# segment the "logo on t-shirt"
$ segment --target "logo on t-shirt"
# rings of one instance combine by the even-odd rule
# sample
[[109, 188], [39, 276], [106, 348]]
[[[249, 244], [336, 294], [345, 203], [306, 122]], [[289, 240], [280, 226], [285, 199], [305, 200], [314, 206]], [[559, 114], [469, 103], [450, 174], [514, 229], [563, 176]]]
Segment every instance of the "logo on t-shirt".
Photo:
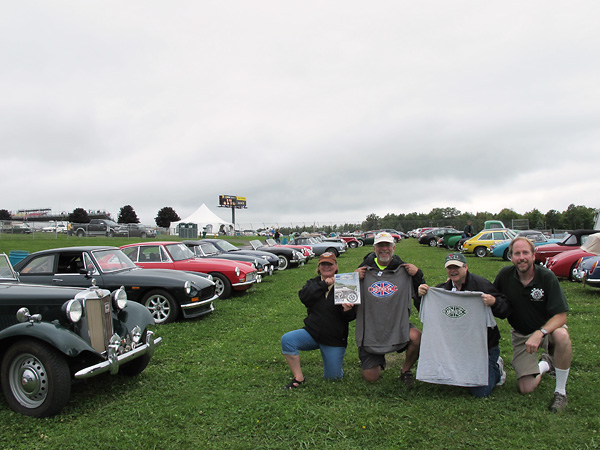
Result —
[[379, 281], [372, 284], [368, 289], [369, 293], [376, 297], [382, 298], [391, 296], [395, 292], [398, 290], [398, 287], [388, 281]]
[[544, 297], [544, 293], [543, 289], [537, 288], [533, 288], [531, 291], [531, 299], [534, 301], [542, 301]]
[[447, 306], [447, 307], [443, 309], [443, 313], [448, 317], [451, 318], [459, 318], [466, 315], [467, 314], [467, 310], [461, 306], [457, 305], [453, 305], [455, 306]]

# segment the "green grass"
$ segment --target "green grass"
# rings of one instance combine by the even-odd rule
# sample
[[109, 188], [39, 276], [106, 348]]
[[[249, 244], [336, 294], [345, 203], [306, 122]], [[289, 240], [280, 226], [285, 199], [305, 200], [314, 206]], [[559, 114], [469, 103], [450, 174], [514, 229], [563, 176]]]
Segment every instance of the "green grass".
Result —
[[[307, 384], [293, 392], [281, 389], [291, 376], [280, 350], [279, 339], [284, 332], [301, 327], [305, 312], [296, 293], [315, 272], [315, 260], [303, 267], [280, 272], [243, 294], [217, 303], [214, 313], [203, 318], [155, 327], [164, 341], [147, 370], [136, 378], [101, 376], [74, 385], [71, 399], [61, 415], [43, 420], [16, 415], [0, 400], [0, 449], [112, 449], [116, 448], [167, 449], [468, 449], [587, 449], [600, 448], [600, 407], [598, 403], [600, 355], [597, 336], [600, 290], [566, 282], [562, 284], [570, 303], [569, 325], [574, 347], [574, 358], [568, 385], [569, 405], [566, 413], [556, 416], [547, 410], [554, 388], [554, 380], [546, 377], [534, 394], [519, 395], [511, 365], [511, 350], [508, 323], [499, 320], [502, 335], [501, 350], [509, 373], [505, 386], [496, 388], [489, 399], [474, 399], [462, 388], [418, 383], [409, 390], [398, 380], [403, 355], [392, 355], [381, 380], [371, 385], [362, 380], [356, 348], [352, 338], [345, 359], [345, 379], [337, 382], [324, 381], [319, 351], [301, 354]], [[398, 243], [397, 254], [422, 268], [430, 285], [445, 281], [443, 261], [447, 251], [420, 246], [413, 239]], [[26, 237], [18, 241], [1, 236], [0, 251], [96, 243], [97, 239], [39, 240]], [[468, 257], [470, 270], [492, 280], [505, 261]], [[338, 260], [341, 272], [353, 271], [370, 248], [350, 250]], [[100, 238], [101, 243], [120, 244], [117, 239]], [[412, 321], [421, 326], [415, 313]]]

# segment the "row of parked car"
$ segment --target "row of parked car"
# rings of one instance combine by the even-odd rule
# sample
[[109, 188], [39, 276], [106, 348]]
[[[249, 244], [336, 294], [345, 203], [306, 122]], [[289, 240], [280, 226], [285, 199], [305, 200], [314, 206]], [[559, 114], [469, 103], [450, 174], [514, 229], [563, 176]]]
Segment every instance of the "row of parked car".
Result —
[[9, 406], [16, 411], [30, 416], [43, 417], [58, 413], [69, 400], [72, 379], [81, 379], [107, 372], [133, 376], [142, 372], [149, 363], [156, 347], [163, 341], [148, 328], [152, 325], [169, 323], [180, 318], [188, 319], [211, 313], [217, 299], [228, 299], [234, 291], [246, 291], [265, 277], [307, 262], [327, 250], [341, 256], [349, 248], [344, 240], [332, 238], [326, 241], [312, 236], [300, 236], [288, 242], [279, 244], [273, 240], [253, 241], [248, 246], [239, 248], [221, 239], [202, 239], [177, 242], [142, 242], [121, 246], [86, 246], [50, 249], [28, 254], [12, 265], [8, 255], [0, 254], [0, 383]]
[[526, 237], [532, 241], [536, 247], [535, 258], [536, 263], [543, 265], [553, 271], [558, 278], [566, 278], [572, 281], [582, 281], [586, 284], [600, 287], [600, 230], [583, 229], [568, 231], [562, 239], [549, 238], [539, 230], [524, 230], [520, 231], [503, 228], [488, 228], [469, 238], [464, 237], [463, 233], [453, 228], [446, 227], [426, 229], [413, 234], [421, 244], [436, 247], [450, 248], [466, 254], [472, 254], [478, 257], [492, 256], [510, 261], [509, 244], [515, 237], [520, 236]]

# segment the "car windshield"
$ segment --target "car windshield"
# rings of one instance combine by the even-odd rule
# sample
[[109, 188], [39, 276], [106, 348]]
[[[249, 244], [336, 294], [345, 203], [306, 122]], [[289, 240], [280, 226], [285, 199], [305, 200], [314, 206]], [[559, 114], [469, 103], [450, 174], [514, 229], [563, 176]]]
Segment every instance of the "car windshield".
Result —
[[177, 244], [170, 244], [165, 246], [171, 257], [175, 261], [180, 261], [194, 258], [195, 256], [194, 254], [188, 247], [181, 243]]
[[258, 240], [252, 240], [251, 242], [250, 240], [250, 245], [255, 249], [262, 247], [263, 247], [263, 244]]
[[9, 260], [6, 254], [0, 254], [0, 280], [8, 280], [15, 281], [17, 280], [16, 275], [13, 270]]
[[540, 232], [539, 233], [529, 232], [525, 232], [523, 233], [518, 233], [517, 236], [522, 237], [520, 236], [525, 237], [535, 243], [546, 242], [547, 242], [547, 238]]
[[561, 242], [561, 244], [568, 245], [576, 245], [577, 243], [577, 238], [575, 235], [571, 234], [567, 234], [563, 239]]
[[[204, 243], [199, 246], [202, 250], [199, 254], [205, 253], [203, 254], [207, 255], [216, 255], [221, 254], [219, 250], [216, 246], [211, 243]], [[198, 248], [198, 245], [197, 247], [194, 248]]]
[[225, 251], [239, 250], [236, 246], [227, 241], [221, 240], [223, 241], [220, 240], [218, 244], [218, 248], [219, 247]]
[[125, 269], [133, 269], [138, 267], [119, 249], [108, 249], [104, 250], [100, 250], [91, 252], [99, 268], [105, 273], [113, 272]]

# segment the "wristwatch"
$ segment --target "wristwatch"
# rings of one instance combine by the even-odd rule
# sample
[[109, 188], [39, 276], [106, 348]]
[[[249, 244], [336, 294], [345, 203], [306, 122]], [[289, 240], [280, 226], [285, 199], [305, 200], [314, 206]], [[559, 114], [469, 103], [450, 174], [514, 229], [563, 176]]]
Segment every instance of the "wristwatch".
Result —
[[548, 332], [545, 328], [543, 328], [538, 329], [542, 332], [543, 336], [545, 336], [549, 333]]

